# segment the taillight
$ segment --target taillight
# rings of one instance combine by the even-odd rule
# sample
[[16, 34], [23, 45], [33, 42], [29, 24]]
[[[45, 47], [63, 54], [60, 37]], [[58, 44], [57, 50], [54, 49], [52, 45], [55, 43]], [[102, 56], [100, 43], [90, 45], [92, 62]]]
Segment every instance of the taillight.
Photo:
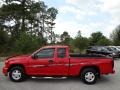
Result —
[[114, 68], [114, 60], [112, 60], [112, 68]]

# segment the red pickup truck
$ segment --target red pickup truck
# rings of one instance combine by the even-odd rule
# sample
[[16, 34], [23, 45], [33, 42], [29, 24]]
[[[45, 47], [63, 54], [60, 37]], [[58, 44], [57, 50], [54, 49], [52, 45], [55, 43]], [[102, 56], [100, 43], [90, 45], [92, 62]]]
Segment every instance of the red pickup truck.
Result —
[[74, 54], [70, 54], [69, 51], [69, 47], [67, 46], [59, 45], [56, 45], [52, 46], [46, 46], [41, 48], [30, 55], [18, 56], [11, 57], [6, 59], [5, 64], [4, 68], [3, 66], [3, 71], [4, 75], [9, 76], [10, 80], [14, 81], [15, 82], [19, 82], [24, 80], [28, 77], [33, 76], [52, 76], [50, 77], [63, 76], [67, 77], [70, 76], [79, 76], [84, 83], [89, 84], [94, 84], [99, 76], [103, 74], [107, 74], [114, 73], [114, 61], [110, 58], [102, 56], [94, 55], [90, 55]]

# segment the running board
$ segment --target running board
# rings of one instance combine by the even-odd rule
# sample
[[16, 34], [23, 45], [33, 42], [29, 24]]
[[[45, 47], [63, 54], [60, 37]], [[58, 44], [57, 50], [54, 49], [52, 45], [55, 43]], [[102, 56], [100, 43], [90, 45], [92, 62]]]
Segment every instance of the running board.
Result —
[[40, 79], [66, 79], [68, 77], [32, 77], [33, 79], [37, 79], [35, 78]]

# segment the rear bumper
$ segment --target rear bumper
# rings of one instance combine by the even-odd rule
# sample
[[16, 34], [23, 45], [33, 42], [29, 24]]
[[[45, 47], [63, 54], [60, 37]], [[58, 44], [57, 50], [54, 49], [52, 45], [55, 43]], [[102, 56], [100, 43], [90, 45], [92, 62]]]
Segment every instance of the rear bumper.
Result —
[[3, 67], [2, 71], [5, 76], [7, 76], [8, 70], [8, 68], [4, 67]]
[[114, 69], [111, 73], [111, 74], [115, 74], [115, 70]]

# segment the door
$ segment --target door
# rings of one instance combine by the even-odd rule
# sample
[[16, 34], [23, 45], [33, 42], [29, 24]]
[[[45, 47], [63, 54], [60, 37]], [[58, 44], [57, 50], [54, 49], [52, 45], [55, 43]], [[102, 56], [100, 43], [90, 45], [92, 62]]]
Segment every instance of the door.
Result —
[[53, 75], [58, 76], [63, 76], [61, 75], [66, 76], [68, 75], [69, 63], [69, 59], [67, 55], [68, 55], [68, 51], [67, 53], [68, 49], [67, 51], [66, 48], [57, 48], [59, 49], [55, 48], [57, 49], [53, 48], [46, 48], [48, 49], [43, 49], [36, 53], [35, 56], [36, 58], [35, 59], [31, 59], [30, 64], [31, 69], [29, 69], [29, 70], [32, 76], [33, 75], [42, 75], [46, 76], [44, 75], [51, 76], [55, 76]]
[[47, 49], [43, 49], [39, 51], [35, 54], [34, 55], [35, 58], [33, 58], [31, 59], [29, 65], [30, 63], [29, 68], [30, 66], [29, 71], [29, 73], [32, 75], [53, 75], [53, 71], [54, 72], [52, 67], [51, 67], [53, 63], [54, 65], [54, 61], [55, 57], [54, 59], [55, 53], [54, 55], [55, 51], [55, 48], [45, 48]]

